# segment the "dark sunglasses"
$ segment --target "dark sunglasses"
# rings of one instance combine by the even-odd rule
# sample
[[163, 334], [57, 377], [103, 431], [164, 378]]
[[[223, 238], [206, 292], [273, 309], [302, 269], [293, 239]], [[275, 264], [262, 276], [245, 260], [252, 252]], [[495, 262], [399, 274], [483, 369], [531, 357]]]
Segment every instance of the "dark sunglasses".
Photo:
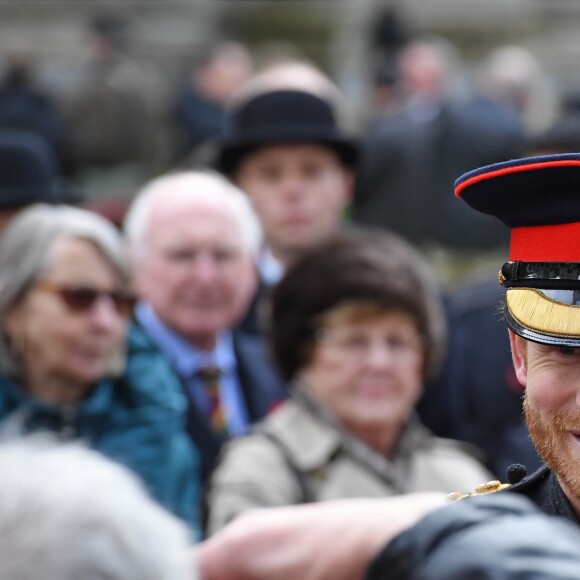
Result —
[[134, 297], [130, 294], [119, 291], [102, 291], [87, 287], [80, 287], [61, 285], [46, 279], [39, 279], [33, 288], [43, 291], [51, 293], [59, 297], [62, 301], [71, 311], [78, 312], [84, 312], [90, 310], [98, 300], [106, 298], [112, 302], [118, 314], [123, 317], [128, 317], [131, 315], [135, 301]]

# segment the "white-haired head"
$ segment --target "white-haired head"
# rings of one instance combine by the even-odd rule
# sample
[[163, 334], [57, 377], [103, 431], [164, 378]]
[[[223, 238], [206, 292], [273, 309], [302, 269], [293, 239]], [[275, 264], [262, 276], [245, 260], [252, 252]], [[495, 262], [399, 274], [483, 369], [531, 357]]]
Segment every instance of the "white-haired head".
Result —
[[140, 191], [128, 210], [124, 223], [124, 231], [134, 257], [142, 257], [146, 255], [147, 247], [147, 230], [152, 214], [157, 206], [173, 199], [188, 199], [208, 205], [212, 205], [230, 214], [239, 227], [244, 248], [253, 258], [257, 259], [261, 246], [262, 234], [260, 223], [247, 196], [224, 177], [215, 172], [205, 171], [184, 171], [165, 175], [152, 180]]
[[193, 580], [196, 576], [189, 552], [190, 540], [187, 529], [182, 523], [151, 500], [138, 480], [125, 468], [78, 444], [58, 444], [49, 439], [34, 437], [14, 442], [0, 442], [0, 579], [36, 580], [42, 578], [64, 580]]

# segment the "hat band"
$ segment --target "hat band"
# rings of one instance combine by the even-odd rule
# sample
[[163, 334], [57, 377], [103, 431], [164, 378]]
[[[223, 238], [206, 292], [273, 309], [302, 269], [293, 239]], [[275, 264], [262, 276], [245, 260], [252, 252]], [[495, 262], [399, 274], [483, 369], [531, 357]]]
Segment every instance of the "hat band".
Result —
[[533, 226], [513, 228], [511, 232], [510, 252], [509, 261], [539, 262], [544, 261], [571, 262], [580, 262], [580, 221], [566, 224]]
[[516, 261], [514, 262], [508, 262], [503, 265], [498, 275], [498, 279], [501, 285], [507, 288], [515, 287], [542, 288], [540, 289], [580, 290], [580, 263], [576, 262], [526, 262]]

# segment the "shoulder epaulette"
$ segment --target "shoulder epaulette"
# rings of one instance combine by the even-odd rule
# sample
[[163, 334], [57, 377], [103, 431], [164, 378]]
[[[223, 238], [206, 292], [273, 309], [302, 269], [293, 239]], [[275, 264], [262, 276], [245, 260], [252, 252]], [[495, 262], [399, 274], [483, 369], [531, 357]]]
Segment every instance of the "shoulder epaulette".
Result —
[[461, 500], [466, 498], [491, 494], [511, 487], [511, 484], [507, 483], [502, 483], [498, 480], [493, 480], [477, 486], [473, 492], [453, 492], [448, 495], [449, 500]]

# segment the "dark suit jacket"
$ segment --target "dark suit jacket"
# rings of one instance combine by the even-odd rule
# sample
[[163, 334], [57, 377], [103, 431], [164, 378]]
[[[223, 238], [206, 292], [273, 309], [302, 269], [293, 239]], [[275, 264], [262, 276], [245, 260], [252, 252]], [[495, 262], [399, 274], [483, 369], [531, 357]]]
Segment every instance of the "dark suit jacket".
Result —
[[[264, 342], [260, 337], [235, 331], [233, 338], [238, 371], [238, 377], [246, 406], [247, 413], [251, 422], [255, 422], [265, 416], [279, 403], [286, 398], [287, 394], [283, 381], [270, 362]], [[213, 433], [210, 427], [206, 416], [196, 405], [194, 401], [189, 396], [189, 407], [187, 425], [187, 430], [198, 448], [202, 459], [202, 472], [205, 480], [212, 470], [224, 440]]]
[[352, 209], [354, 221], [362, 225], [384, 228], [399, 234], [415, 244], [437, 243], [454, 248], [491, 248], [508, 244], [509, 230], [495, 218], [474, 211], [453, 196], [454, 181], [463, 173], [484, 165], [513, 158], [518, 155], [524, 132], [516, 116], [504, 108], [482, 99], [475, 99], [464, 103], [447, 103], [438, 116], [430, 122], [419, 122], [406, 111], [381, 119], [363, 138]]
[[507, 327], [501, 315], [505, 292], [492, 273], [489, 279], [474, 282], [454, 292], [445, 302], [449, 331], [448, 356], [439, 378], [425, 390], [424, 396], [418, 407], [422, 419], [438, 436], [458, 439], [472, 443], [483, 450], [488, 468], [503, 481], [508, 467], [514, 463], [523, 463], [530, 471], [537, 468], [541, 463], [528, 432], [522, 409], [522, 389], [516, 378], [512, 362]]
[[266, 337], [268, 330], [268, 315], [270, 295], [272, 291], [272, 286], [267, 285], [260, 277], [258, 286], [244, 317], [237, 327], [242, 333], [257, 336]]

